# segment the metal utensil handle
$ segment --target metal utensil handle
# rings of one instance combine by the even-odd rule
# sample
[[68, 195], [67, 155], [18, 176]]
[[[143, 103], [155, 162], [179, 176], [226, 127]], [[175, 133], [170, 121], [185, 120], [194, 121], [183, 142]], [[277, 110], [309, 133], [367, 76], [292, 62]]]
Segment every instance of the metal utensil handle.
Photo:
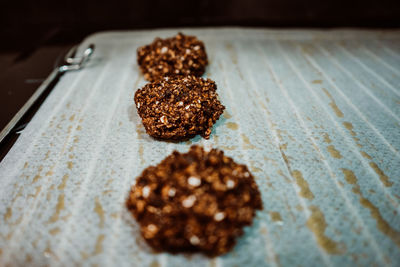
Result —
[[[83, 53], [82, 57], [76, 57], [74, 58], [70, 56], [76, 51], [76, 47], [71, 48], [67, 55], [66, 62], [67, 64], [61, 66], [53, 70], [49, 76], [39, 87], [29, 99], [5, 127], [0, 133], [0, 143], [11, 133], [21, 119], [35, 103], [39, 98], [48, 88], [56, 79], [61, 77], [65, 72], [82, 69], [89, 60], [94, 51], [95, 47], [93, 44], [90, 44]], [[20, 126], [18, 130], [22, 130]]]

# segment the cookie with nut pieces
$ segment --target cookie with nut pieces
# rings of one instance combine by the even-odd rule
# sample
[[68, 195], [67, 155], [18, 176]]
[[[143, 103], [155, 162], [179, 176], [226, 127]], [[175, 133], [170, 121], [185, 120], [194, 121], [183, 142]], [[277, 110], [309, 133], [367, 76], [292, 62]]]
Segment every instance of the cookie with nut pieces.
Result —
[[203, 42], [199, 40], [194, 36], [188, 36], [181, 33], [178, 33], [175, 37], [165, 39], [157, 38], [150, 44], [138, 48], [137, 53], [137, 61], [141, 70], [143, 73], [146, 80], [150, 81], [154, 81], [165, 76], [178, 75], [189, 75], [200, 76], [204, 73], [208, 62], [206, 50]]
[[214, 81], [193, 76], [175, 76], [173, 77], [165, 77], [158, 81], [146, 84], [144, 87], [136, 91], [134, 99], [140, 117], [147, 133], [154, 138], [174, 140], [184, 140], [199, 134], [208, 140], [214, 124], [223, 112], [225, 108], [218, 99], [217, 87]]
[[180, 252], [202, 252], [210, 256], [220, 255], [229, 251], [234, 245], [238, 236], [242, 235], [244, 226], [251, 224], [257, 210], [263, 209], [260, 193], [252, 175], [246, 166], [234, 162], [232, 158], [225, 156], [223, 151], [213, 149], [208, 152], [199, 146], [192, 146], [186, 154], [175, 151], [156, 166], [151, 166], [145, 169], [132, 187], [126, 205], [140, 225], [142, 235], [149, 245], [157, 251]]

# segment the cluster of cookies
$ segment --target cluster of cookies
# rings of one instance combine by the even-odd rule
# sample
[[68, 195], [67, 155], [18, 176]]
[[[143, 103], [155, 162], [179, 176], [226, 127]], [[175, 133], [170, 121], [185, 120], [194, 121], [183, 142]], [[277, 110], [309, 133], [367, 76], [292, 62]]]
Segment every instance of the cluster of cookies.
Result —
[[156, 38], [152, 44], [138, 48], [137, 61], [146, 79], [151, 81], [141, 89], [137, 90], [135, 94], [135, 101], [138, 113], [141, 118], [146, 131], [150, 136], [160, 139], [180, 140], [189, 138], [199, 134], [208, 139], [213, 125], [223, 112], [225, 108], [217, 98], [217, 87], [214, 81], [201, 78], [208, 63], [204, 43], [193, 36], [186, 36], [180, 33], [172, 38], [164, 39]]
[[[187, 153], [174, 152], [157, 165], [146, 168], [132, 186], [126, 205], [140, 224], [142, 235], [149, 245], [158, 251], [181, 252], [200, 251], [211, 256], [219, 255], [227, 252], [234, 246], [236, 237], [243, 233], [243, 227], [251, 224], [257, 210], [262, 208], [261, 197], [253, 176], [245, 165], [238, 164], [218, 150], [205, 151], [201, 146], [192, 146]], [[213, 126], [225, 109], [218, 99], [216, 82], [198, 77], [204, 74], [208, 61], [204, 43], [193, 36], [186, 36], [180, 33], [174, 37], [166, 39], [156, 38], [153, 43], [139, 48], [137, 52], [137, 60], [144, 77], [150, 82], [136, 92], [134, 98], [138, 112], [147, 133], [157, 139], [176, 140], [181, 141], [199, 134], [208, 140]]]

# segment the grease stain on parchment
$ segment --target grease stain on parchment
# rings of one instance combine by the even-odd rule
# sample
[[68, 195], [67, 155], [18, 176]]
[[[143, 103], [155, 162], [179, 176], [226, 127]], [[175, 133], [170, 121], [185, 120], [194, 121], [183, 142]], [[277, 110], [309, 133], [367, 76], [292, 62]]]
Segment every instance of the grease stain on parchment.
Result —
[[95, 247], [94, 254], [95, 255], [99, 254], [103, 252], [103, 242], [105, 238], [105, 236], [106, 235], [103, 234], [99, 235], [96, 241]]
[[283, 177], [285, 181], [285, 182], [289, 183], [291, 182], [290, 178], [286, 175], [284, 174], [282, 170], [278, 169], [277, 172], [277, 174]]
[[40, 179], [43, 177], [39, 174], [38, 174], [36, 175], [35, 175], [33, 179], [33, 183], [35, 183]]
[[309, 187], [309, 185], [307, 181], [304, 178], [301, 172], [297, 170], [293, 170], [291, 174], [295, 178], [296, 182], [296, 183], [300, 188], [300, 196], [307, 199], [313, 199], [314, 197], [314, 196]]
[[42, 186], [40, 185], [36, 187], [35, 190], [36, 190], [34, 194], [29, 194], [28, 197], [37, 198], [37, 197], [39, 194], [41, 190]]
[[[369, 165], [374, 171], [378, 176], [380, 180], [386, 188], [387, 187], [391, 187], [393, 185], [393, 181], [392, 183], [389, 178], [379, 166], [373, 161], [372, 162], [372, 157], [367, 153], [364, 151], [360, 151], [360, 154], [365, 158], [370, 160]], [[349, 122], [343, 122], [343, 124], [348, 131], [349, 131], [356, 143], [359, 147], [363, 147], [362, 146], [358, 141], [360, 139], [356, 138], [356, 134], [353, 129], [353, 125]]]
[[229, 112], [225, 110], [223, 113], [223, 116], [227, 119], [233, 118], [232, 117], [232, 116]]
[[91, 256], [89, 254], [83, 251], [81, 251], [80, 254], [81, 254], [81, 258], [84, 260], [86, 260]]
[[113, 182], [114, 180], [115, 179], [111, 178], [107, 180], [105, 186], [106, 187], [110, 186]]
[[128, 109], [128, 117], [131, 122], [137, 123], [138, 119], [137, 110], [135, 105], [133, 104], [134, 105], [130, 105]]
[[84, 251], [81, 251], [81, 258], [84, 260], [86, 260], [93, 256], [95, 256], [102, 253], [103, 251], [103, 242], [105, 237], [106, 236], [102, 234], [97, 237], [96, 242], [94, 246], [93, 252], [90, 253], [90, 254]]
[[321, 84], [324, 82], [321, 80], [313, 80], [312, 83], [315, 84]]
[[[264, 235], [265, 240], [269, 240], [270, 238], [268, 236], [268, 231], [266, 227], [264, 226], [262, 226], [260, 230], [260, 232], [263, 236]], [[281, 266], [280, 261], [279, 255], [278, 255], [274, 253], [273, 254], [272, 260], [275, 261], [275, 265], [279, 267]], [[269, 262], [270, 260], [271, 259], [266, 259], [266, 262]]]
[[340, 152], [340, 151], [337, 150], [333, 145], [329, 145], [327, 148], [327, 149], [331, 156], [338, 159], [342, 158], [342, 156]]
[[244, 143], [243, 148], [246, 149], [255, 149], [256, 147], [252, 144], [251, 143], [249, 139], [245, 134], [241, 134], [242, 139]]
[[224, 146], [222, 145], [218, 147], [222, 148], [220, 149], [232, 151], [233, 150], [237, 149], [237, 146]]
[[270, 216], [272, 221], [275, 222], [279, 222], [283, 221], [281, 216], [279, 212], [275, 211], [273, 211], [269, 213]]
[[38, 173], [33, 177], [32, 184], [35, 183], [42, 178], [41, 173], [42, 169], [43, 171], [43, 167], [42, 165], [38, 167]]
[[384, 185], [386, 187], [391, 187], [393, 184], [394, 183], [390, 181], [388, 176], [383, 172], [375, 162], [371, 161], [369, 163], [370, 167], [374, 170], [379, 177], [381, 181]]
[[54, 171], [53, 171], [56, 165], [55, 163], [54, 166], [53, 164], [47, 172], [46, 172], [45, 176], [52, 176], [54, 173]]
[[48, 150], [45, 155], [44, 159], [42, 160], [47, 160], [49, 157], [51, 152], [49, 151], [51, 150]]
[[11, 220], [12, 214], [12, 208], [8, 207], [7, 206], [6, 212], [3, 217], [3, 218], [6, 223], [10, 218]]
[[67, 174], [65, 174], [62, 179], [62, 180], [61, 184], [57, 187], [57, 189], [62, 190], [64, 190], [66, 186], [66, 183], [69, 178], [69, 175]]
[[346, 121], [342, 123], [347, 130], [349, 131], [352, 136], [356, 136], [356, 133], [354, 132], [352, 123]]
[[94, 212], [98, 215], [99, 219], [99, 227], [102, 228], [104, 227], [104, 221], [105, 217], [104, 214], [104, 210], [100, 202], [98, 197], [95, 198], [95, 203]]
[[144, 156], [144, 148], [141, 142], [139, 145], [139, 155], [140, 161], [142, 165], [145, 163]]
[[239, 127], [237, 123], [233, 122], [227, 122], [226, 125], [229, 129], [233, 130], [237, 130]]
[[[27, 263], [31, 263], [33, 259], [32, 256], [33, 255], [27, 254], [25, 260]], [[0, 254], [1, 256], [1, 252]]]
[[324, 142], [330, 144], [332, 141], [329, 136], [328, 133], [324, 133], [323, 138], [324, 138]]
[[345, 251], [345, 249], [340, 247], [339, 243], [326, 236], [325, 232], [327, 225], [324, 214], [322, 212], [317, 206], [310, 206], [311, 214], [306, 223], [307, 227], [312, 231], [320, 247], [329, 254], [343, 254]]
[[227, 43], [226, 45], [226, 49], [229, 54], [233, 64], [241, 80], [244, 80], [244, 77], [240, 68], [239, 69], [238, 61], [237, 52], [234, 47], [233, 47], [231, 43]]
[[57, 228], [54, 228], [50, 230], [49, 231], [50, 234], [53, 235], [57, 235], [61, 231], [59, 227], [55, 227]]
[[400, 232], [395, 229], [385, 220], [377, 207], [369, 200], [363, 195], [361, 191], [358, 183], [358, 179], [352, 171], [348, 169], [342, 169], [343, 174], [344, 172], [345, 179], [347, 183], [353, 185], [353, 192], [360, 196], [360, 204], [364, 207], [370, 210], [370, 213], [372, 217], [376, 222], [378, 230], [388, 237], [400, 248]]
[[369, 154], [363, 151], [360, 152], [363, 157], [371, 160], [372, 158]]
[[339, 108], [336, 103], [334, 99], [327, 89], [323, 88], [322, 89], [329, 98], [330, 98], [331, 102], [330, 101], [329, 105], [338, 117], [342, 118], [344, 117], [343, 113]]
[[256, 172], [262, 172], [262, 169], [257, 167], [253, 165], [251, 165], [250, 170], [251, 168], [251, 172], [255, 173]]
[[357, 184], [358, 181], [356, 176], [355, 175], [352, 170], [347, 169], [343, 168], [341, 168], [342, 171], [344, 175], [345, 179], [347, 183], [353, 185]]
[[50, 244], [48, 240], [47, 245], [47, 246], [43, 253], [46, 258], [55, 257], [53, 258], [59, 259], [57, 255], [50, 249]]
[[105, 195], [109, 194], [113, 192], [113, 190], [105, 190], [101, 193], [104, 195]]
[[399, 248], [400, 246], [400, 232], [395, 229], [392, 227], [390, 225], [382, 216], [378, 208], [374, 205], [367, 199], [363, 197], [360, 200], [360, 204], [366, 208], [368, 208], [370, 211], [371, 216], [373, 217], [377, 224], [377, 228], [385, 235], [391, 239]]
[[151, 262], [150, 267], [160, 267], [161, 266], [158, 261], [155, 260]]
[[73, 162], [69, 161], [67, 163], [68, 170], [69, 168], [71, 170], [73, 167]]
[[235, 64], [239, 63], [238, 62], [237, 58], [237, 54], [236, 54], [234, 49], [232, 45], [233, 44], [227, 43], [225, 46], [231, 57], [232, 62]]

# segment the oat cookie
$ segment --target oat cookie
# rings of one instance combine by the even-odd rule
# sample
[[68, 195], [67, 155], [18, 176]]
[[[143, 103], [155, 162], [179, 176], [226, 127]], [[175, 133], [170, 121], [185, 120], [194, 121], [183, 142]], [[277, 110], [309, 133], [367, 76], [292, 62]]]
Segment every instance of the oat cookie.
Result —
[[158, 81], [146, 84], [143, 88], [136, 91], [134, 98], [138, 112], [147, 133], [155, 138], [177, 140], [184, 140], [199, 134], [208, 139], [211, 133], [213, 124], [217, 121], [225, 108], [218, 99], [216, 91], [217, 87], [214, 81], [193, 76], [175, 76], [173, 77], [165, 77]]
[[143, 73], [146, 80], [150, 81], [154, 81], [165, 76], [180, 75], [189, 75], [200, 76], [203, 74], [208, 63], [207, 56], [205, 49], [204, 43], [193, 36], [189, 36], [178, 33], [177, 35], [171, 38], [164, 39], [156, 38], [151, 44], [138, 48], [137, 53], [137, 61], [141, 70]]
[[260, 193], [252, 175], [245, 165], [237, 164], [230, 158], [224, 155], [223, 151], [212, 149], [209, 153], [199, 146], [192, 146], [187, 154], [175, 151], [156, 166], [150, 166], [143, 171], [132, 188], [126, 203], [128, 208], [140, 224], [142, 235], [149, 245], [157, 251], [182, 252], [202, 252], [210, 256], [220, 255], [229, 251], [234, 245], [238, 236], [242, 235], [244, 226], [251, 224], [257, 210], [263, 209]]

